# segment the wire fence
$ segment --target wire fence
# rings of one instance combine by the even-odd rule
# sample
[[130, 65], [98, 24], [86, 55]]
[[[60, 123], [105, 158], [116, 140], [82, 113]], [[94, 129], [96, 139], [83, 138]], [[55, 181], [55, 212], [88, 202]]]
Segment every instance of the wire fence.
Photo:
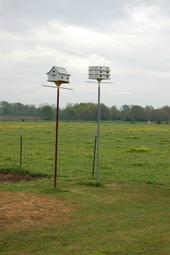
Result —
[[[145, 142], [145, 146], [143, 146], [143, 142], [134, 137], [128, 138], [113, 138], [104, 136], [106, 137], [101, 137], [100, 164], [100, 175], [102, 180], [121, 181], [133, 181], [149, 183], [165, 184], [170, 185], [170, 162], [168, 142], [166, 139], [161, 145], [159, 140], [154, 143], [151, 147], [147, 140]], [[7, 136], [0, 136], [0, 168], [19, 168], [31, 171], [32, 172], [45, 174], [53, 176], [54, 170], [54, 154], [55, 148], [54, 137], [54, 133], [47, 136], [46, 132], [39, 134], [38, 132], [32, 135], [24, 134], [16, 134], [15, 136], [9, 133]], [[77, 180], [91, 178], [93, 169], [94, 141], [94, 136], [88, 134], [88, 137], [84, 131], [84, 135], [71, 136], [71, 133], [65, 132], [59, 141], [58, 162], [59, 162], [58, 169], [59, 169], [58, 173], [59, 177]], [[96, 177], [96, 171], [95, 169], [94, 178]]]
[[[0, 139], [0, 168], [6, 168], [4, 169], [15, 168], [19, 168], [33, 172], [45, 174], [49, 175], [53, 175], [54, 169], [55, 147], [55, 141], [51, 139], [44, 138], [37, 135], [31, 136], [25, 135], [21, 135], [13, 137], [8, 135], [8, 139]], [[90, 143], [83, 147], [83, 137], [79, 137], [79, 138], [75, 145], [74, 141], [70, 141], [66, 136], [63, 142], [59, 142], [58, 149], [58, 176], [63, 177], [78, 179], [83, 176], [90, 176], [91, 174], [93, 152], [91, 150], [94, 146]]]

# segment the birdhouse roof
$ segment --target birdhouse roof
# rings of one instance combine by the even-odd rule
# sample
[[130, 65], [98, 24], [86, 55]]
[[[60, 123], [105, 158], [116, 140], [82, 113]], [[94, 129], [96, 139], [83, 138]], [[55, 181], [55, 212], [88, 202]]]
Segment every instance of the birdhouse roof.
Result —
[[61, 74], [70, 76], [70, 75], [66, 70], [66, 69], [61, 67], [53, 66], [47, 74], [48, 74], [53, 70], [55, 69], [57, 72]]

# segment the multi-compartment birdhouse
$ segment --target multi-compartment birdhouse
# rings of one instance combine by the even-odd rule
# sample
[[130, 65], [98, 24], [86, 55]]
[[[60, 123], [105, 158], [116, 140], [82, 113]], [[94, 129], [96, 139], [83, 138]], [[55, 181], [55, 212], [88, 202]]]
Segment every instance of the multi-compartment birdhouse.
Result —
[[47, 74], [48, 76], [48, 80], [49, 82], [53, 82], [57, 84], [68, 83], [70, 82], [69, 79], [71, 75], [67, 72], [65, 68], [54, 66], [53, 66]]
[[107, 66], [90, 66], [89, 69], [89, 79], [103, 80], [107, 80], [110, 79], [110, 68]]

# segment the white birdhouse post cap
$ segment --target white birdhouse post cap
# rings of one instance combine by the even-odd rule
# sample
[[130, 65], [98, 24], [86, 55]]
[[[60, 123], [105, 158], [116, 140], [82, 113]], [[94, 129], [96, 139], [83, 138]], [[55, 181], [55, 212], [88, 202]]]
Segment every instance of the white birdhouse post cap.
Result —
[[110, 67], [106, 66], [89, 66], [89, 79], [103, 80], [107, 80], [110, 79]]
[[67, 72], [65, 68], [61, 67], [53, 66], [47, 74], [48, 76], [48, 81], [51, 82], [55, 82], [57, 84], [68, 83], [70, 82], [69, 79], [71, 75]]

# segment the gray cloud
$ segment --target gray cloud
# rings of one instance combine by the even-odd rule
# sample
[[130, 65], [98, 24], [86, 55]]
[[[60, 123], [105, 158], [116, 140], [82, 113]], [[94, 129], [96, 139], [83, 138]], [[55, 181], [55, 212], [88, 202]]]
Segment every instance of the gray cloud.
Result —
[[170, 5], [169, 1], [161, 0], [140, 1], [126, 0], [116, 1], [110, 0], [96, 1], [98, 0], [90, 1], [67, 0], [59, 1], [42, 1], [0, 0], [0, 83], [1, 95], [0, 100], [19, 101], [37, 104], [44, 102], [55, 103], [55, 97], [54, 92], [40, 86], [46, 82], [46, 73], [50, 67], [54, 65], [65, 66], [72, 75], [71, 79], [75, 92], [63, 92], [62, 106], [69, 102], [96, 101], [96, 86], [87, 86], [84, 82], [87, 78], [88, 66], [95, 64], [103, 65], [104, 64], [110, 65], [114, 84], [107, 87], [102, 87], [102, 101], [108, 105], [128, 103], [131, 104], [138, 103], [142, 105], [151, 104], [157, 106], [169, 103], [167, 93], [169, 91], [170, 75], [169, 76], [170, 60], [169, 36], [170, 32], [170, 14], [169, 16]]

